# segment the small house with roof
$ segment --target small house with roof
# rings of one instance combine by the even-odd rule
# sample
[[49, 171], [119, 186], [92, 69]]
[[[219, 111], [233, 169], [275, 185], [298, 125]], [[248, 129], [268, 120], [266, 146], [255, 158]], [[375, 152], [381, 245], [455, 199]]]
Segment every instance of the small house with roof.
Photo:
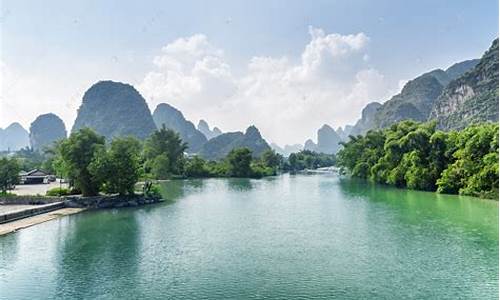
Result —
[[22, 171], [19, 175], [19, 180], [21, 184], [41, 184], [48, 183], [49, 181], [49, 174], [43, 171], [38, 169], [36, 169], [26, 172]]

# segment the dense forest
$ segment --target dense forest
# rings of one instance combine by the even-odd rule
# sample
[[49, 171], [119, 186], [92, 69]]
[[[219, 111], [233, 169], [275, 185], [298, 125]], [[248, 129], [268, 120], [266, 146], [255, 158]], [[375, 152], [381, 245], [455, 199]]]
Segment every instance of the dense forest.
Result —
[[75, 131], [67, 138], [62, 139], [38, 152], [28, 148], [18, 151], [13, 156], [0, 158], [0, 192], [4, 193], [18, 182], [18, 175], [21, 170], [41, 169], [70, 181], [72, 189], [66, 190], [49, 191], [49, 194], [58, 195], [73, 193], [88, 196], [102, 192], [106, 193], [133, 194], [135, 183], [141, 181], [180, 178], [229, 177], [260, 178], [266, 176], [272, 176], [284, 171], [296, 172], [308, 168], [316, 168], [334, 165], [335, 159], [334, 155], [322, 154], [310, 151], [294, 152], [288, 159], [270, 149], [264, 151], [260, 156], [256, 157], [248, 147], [233, 148], [222, 160], [206, 160], [200, 157], [186, 154], [187, 145], [175, 131], [162, 126], [143, 141], [133, 137], [116, 137], [109, 141], [91, 129], [85, 128]]
[[343, 143], [343, 147], [337, 155], [337, 164], [343, 172], [349, 172], [352, 176], [370, 180], [374, 182], [413, 189], [474, 196], [486, 198], [498, 199], [498, 168], [499, 126], [495, 123], [486, 123], [469, 126], [459, 131], [444, 132], [436, 129], [436, 122], [419, 123], [412, 121], [403, 121], [392, 125], [388, 129], [368, 131], [364, 136], [351, 136], [349, 141]]

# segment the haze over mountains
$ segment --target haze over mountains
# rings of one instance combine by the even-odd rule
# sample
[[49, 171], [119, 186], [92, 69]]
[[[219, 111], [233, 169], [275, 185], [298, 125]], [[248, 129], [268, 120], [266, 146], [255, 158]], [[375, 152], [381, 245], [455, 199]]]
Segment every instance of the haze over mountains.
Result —
[[375, 102], [369, 104], [363, 109], [362, 116], [350, 131], [352, 135], [363, 134], [372, 129], [381, 129], [399, 121], [408, 119], [418, 121], [437, 120], [439, 128], [445, 130], [460, 129], [472, 123], [490, 121], [498, 123], [498, 39], [495, 39], [491, 46], [481, 59], [469, 60], [454, 64], [444, 71], [437, 69], [421, 75], [405, 84], [401, 92], [382, 104]]
[[202, 133], [196, 129], [193, 123], [185, 119], [182, 113], [178, 110], [170, 105], [165, 103], [161, 103], [155, 108], [153, 115], [153, 119], [155, 123], [157, 128], [161, 128], [163, 125], [167, 128], [171, 129], [179, 133], [180, 137], [188, 144], [188, 151], [194, 153], [199, 151], [203, 144], [207, 141], [207, 137]]
[[10, 125], [4, 129], [0, 129], [0, 151], [16, 151], [28, 146], [29, 144], [29, 133], [19, 123], [15, 122]]
[[218, 127], [214, 127], [211, 131], [208, 123], [204, 120], [200, 120], [197, 126], [197, 129], [204, 134], [207, 139], [209, 140], [213, 138], [218, 136], [218, 135], [222, 134], [222, 132]]
[[100, 81], [89, 88], [85, 93], [74, 124], [71, 132], [87, 127], [94, 129], [97, 133], [104, 136], [108, 140], [118, 136], [132, 136], [143, 139], [149, 136], [156, 128], [155, 124], [145, 100], [132, 85], [110, 81]]
[[46, 147], [50, 146], [56, 141], [67, 137], [67, 132], [65, 126], [63, 122], [57, 115], [50, 113], [38, 116], [31, 124], [29, 137], [30, 141], [30, 145], [33, 150], [42, 150]]
[[[155, 130], [164, 126], [178, 132], [182, 139], [188, 143], [188, 152], [199, 155], [207, 159], [221, 159], [232, 149], [238, 147], [249, 147], [256, 156], [271, 148], [285, 155], [304, 149], [326, 153], [336, 153], [340, 148], [339, 142], [347, 139], [351, 135], [363, 134], [372, 129], [381, 129], [400, 121], [409, 119], [422, 122], [429, 120], [437, 120], [439, 128], [446, 130], [458, 129], [475, 122], [493, 121], [498, 123], [498, 38], [481, 59], [469, 60], [454, 64], [445, 70], [438, 69], [425, 73], [406, 83], [401, 92], [383, 103], [373, 102], [365, 106], [361, 113], [361, 118], [354, 124], [335, 130], [326, 123], [318, 130], [316, 142], [311, 139], [307, 140], [303, 146], [299, 144], [280, 146], [275, 144], [269, 145], [255, 126], [248, 127], [245, 132], [232, 132], [224, 133], [215, 126], [212, 130], [206, 121], [200, 120], [197, 126], [185, 118], [181, 111], [166, 103], [158, 104], [152, 115], [144, 98], [132, 85], [110, 81], [100, 81], [90, 87], [84, 94], [72, 131], [87, 127], [92, 128], [105, 137], [108, 141], [115, 137], [131, 135], [143, 140]], [[33, 122], [29, 133], [16, 122], [0, 131], [0, 150], [16, 151], [29, 145], [37, 151], [58, 139], [66, 136], [66, 130], [60, 118], [51, 113], [40, 116]]]

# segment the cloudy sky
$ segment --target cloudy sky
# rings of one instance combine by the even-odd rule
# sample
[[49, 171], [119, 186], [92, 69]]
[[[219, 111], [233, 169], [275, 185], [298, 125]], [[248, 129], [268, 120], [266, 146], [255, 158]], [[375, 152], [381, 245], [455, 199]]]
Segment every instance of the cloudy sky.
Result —
[[166, 102], [180, 109], [188, 119], [196, 123], [202, 118], [225, 131], [244, 130], [248, 125], [255, 124], [267, 140], [280, 144], [299, 143], [315, 135], [318, 128], [325, 123], [335, 127], [354, 123], [365, 105], [372, 101], [383, 102], [399, 90], [405, 81], [433, 68], [445, 68], [457, 61], [479, 57], [498, 34], [498, 1], [492, 1], [368, 1], [153, 1], [72, 1], [0, 0], [0, 128], [16, 121], [27, 127], [41, 113], [54, 112], [62, 118], [69, 130], [73, 124], [83, 94], [95, 81], [114, 80], [133, 84], [145, 98], [152, 111], [158, 103]]

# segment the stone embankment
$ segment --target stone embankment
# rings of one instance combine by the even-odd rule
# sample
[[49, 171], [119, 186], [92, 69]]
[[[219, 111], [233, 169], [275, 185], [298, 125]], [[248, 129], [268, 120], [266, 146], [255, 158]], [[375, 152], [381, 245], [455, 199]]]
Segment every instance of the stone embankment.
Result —
[[126, 196], [112, 195], [107, 195], [105, 196], [86, 197], [76, 196], [66, 196], [64, 202], [66, 207], [81, 208], [93, 208], [97, 209], [104, 208], [113, 208], [132, 207], [141, 206], [141, 205], [158, 203], [164, 201], [158, 197], [149, 197], [141, 195]]
[[89, 197], [73, 196], [56, 197], [36, 196], [0, 196], [0, 205], [7, 209], [0, 210], [0, 224], [4, 224], [10, 222], [51, 212], [62, 209], [99, 209], [110, 208], [133, 207], [149, 204], [157, 203], [163, 201], [160, 197], [150, 197], [142, 195], [125, 196], [113, 195], [104, 195], [102, 196]]

